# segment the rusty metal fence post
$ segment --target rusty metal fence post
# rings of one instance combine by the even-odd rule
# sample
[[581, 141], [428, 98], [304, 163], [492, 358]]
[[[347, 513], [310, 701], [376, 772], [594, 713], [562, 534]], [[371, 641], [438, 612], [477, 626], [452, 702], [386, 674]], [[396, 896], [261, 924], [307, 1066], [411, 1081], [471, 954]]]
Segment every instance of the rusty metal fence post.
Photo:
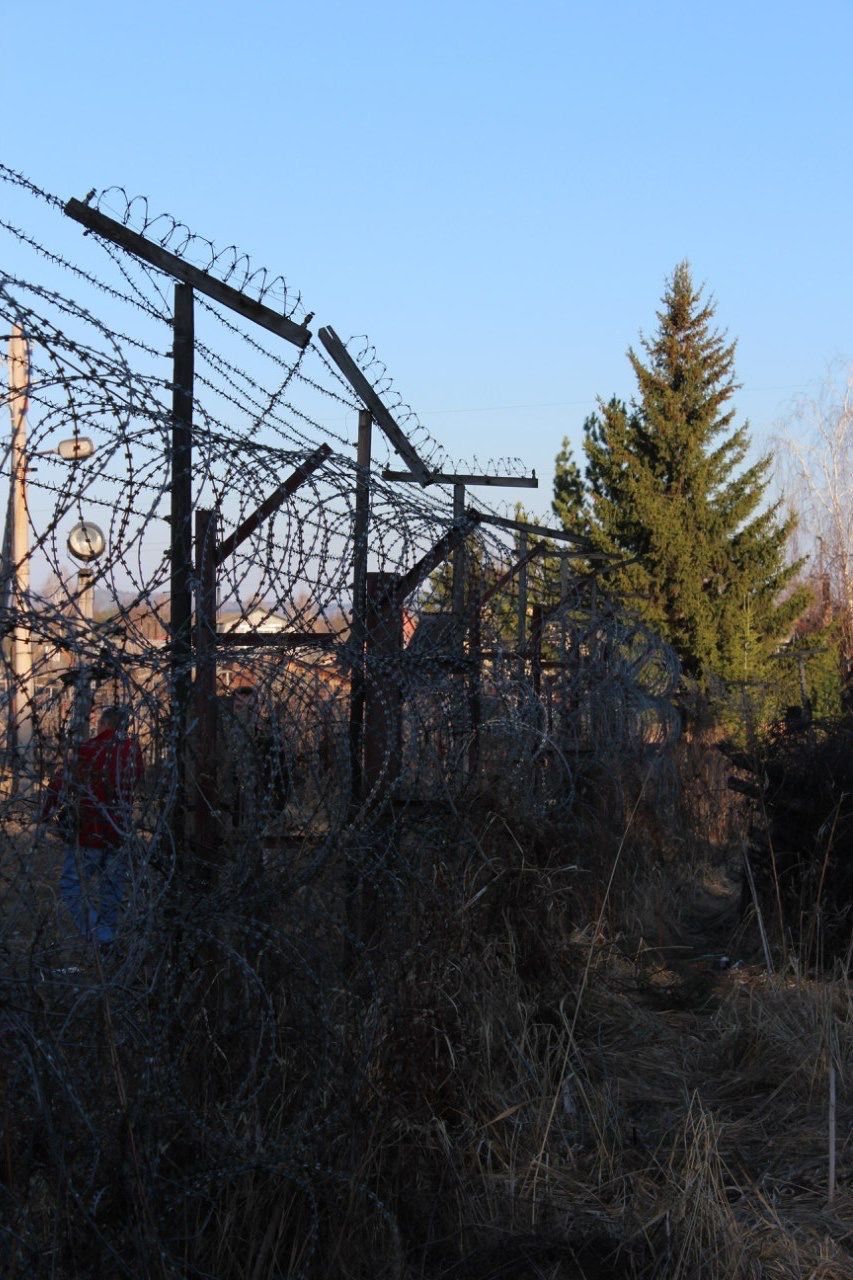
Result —
[[400, 664], [403, 645], [403, 608], [398, 588], [400, 574], [374, 572], [365, 574], [364, 626], [365, 653], [362, 674], [363, 703], [360, 742], [351, 743], [351, 748], [361, 746], [355, 762], [360, 783], [360, 808], [351, 808], [351, 820], [355, 818], [347, 859], [347, 885], [348, 967], [353, 965], [360, 948], [374, 949], [380, 943], [383, 922], [382, 897], [383, 848], [379, 837], [388, 815], [388, 804], [400, 774], [402, 739], [402, 696]]

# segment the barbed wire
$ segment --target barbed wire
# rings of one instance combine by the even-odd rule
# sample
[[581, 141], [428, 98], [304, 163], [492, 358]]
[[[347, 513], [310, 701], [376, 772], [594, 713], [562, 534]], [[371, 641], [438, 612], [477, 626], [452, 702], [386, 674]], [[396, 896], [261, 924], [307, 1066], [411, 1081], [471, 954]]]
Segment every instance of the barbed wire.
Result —
[[218, 248], [213, 241], [190, 230], [184, 223], [167, 213], [151, 213], [147, 198], [141, 195], [129, 196], [123, 187], [113, 186], [99, 192], [91, 191], [85, 202], [98, 210], [107, 212], [126, 227], [241, 292], [262, 301], [270, 297], [282, 304], [284, 315], [291, 317], [303, 311], [301, 293], [289, 290], [283, 276], [253, 265], [249, 256], [234, 245]]
[[[621, 756], [662, 761], [679, 728], [672, 703], [679, 667], [671, 649], [592, 587], [591, 565], [562, 573], [556, 544], [530, 566], [526, 586], [537, 616], [523, 607], [520, 571], [493, 591], [518, 559], [511, 534], [474, 521], [464, 544], [396, 598], [395, 584], [454, 528], [449, 491], [382, 480], [379, 456], [365, 478], [352, 450], [358, 399], [317, 344], [285, 353], [199, 298], [206, 329], [195, 345], [192, 481], [195, 511], [209, 512], [219, 547], [320, 444], [331, 449], [305, 480], [218, 563], [212, 636], [200, 611], [182, 648], [172, 606], [172, 367], [161, 325], [171, 317], [162, 274], [110, 247], [97, 273], [6, 221], [0, 224], [0, 332], [24, 334], [30, 355], [26, 501], [16, 489], [29, 545], [4, 556], [0, 881], [0, 1038], [12, 1174], [1, 1182], [0, 1271], [33, 1275], [229, 1276], [248, 1275], [222, 1224], [240, 1238], [250, 1184], [261, 1182], [257, 1212], [289, 1222], [290, 1275], [317, 1275], [329, 1267], [329, 1222], [356, 1205], [384, 1257], [401, 1257], [400, 1228], [372, 1173], [350, 1161], [340, 1135], [368, 1113], [401, 982], [415, 964], [403, 923], [426, 909], [459, 847], [476, 848], [479, 814], [522, 816], [532, 830], [570, 820], [579, 791]], [[97, 199], [123, 222], [255, 297], [276, 296], [293, 316], [303, 303], [231, 246], [225, 250], [112, 188]], [[401, 398], [372, 348], [350, 344], [360, 367], [431, 469], [447, 469], [450, 458]], [[369, 607], [359, 616], [353, 591], [358, 484], [368, 479]], [[72, 524], [104, 522], [104, 555], [74, 568], [65, 549]], [[60, 218], [64, 203], [0, 165], [0, 182]], [[65, 438], [94, 441], [91, 458], [36, 458]], [[105, 708], [121, 709], [105, 729], [113, 755], [99, 757], [91, 732]], [[204, 545], [197, 541], [188, 579], [197, 603], [203, 594]], [[328, 428], [328, 407], [353, 413], [349, 431]], [[110, 784], [83, 764], [109, 758]]]

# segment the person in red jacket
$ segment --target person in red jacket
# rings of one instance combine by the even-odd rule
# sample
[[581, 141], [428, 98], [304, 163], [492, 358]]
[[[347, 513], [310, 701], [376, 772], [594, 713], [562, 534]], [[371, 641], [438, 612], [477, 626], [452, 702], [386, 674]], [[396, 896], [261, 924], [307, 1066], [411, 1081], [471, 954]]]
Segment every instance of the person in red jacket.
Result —
[[114, 940], [118, 914], [127, 883], [127, 846], [133, 830], [133, 800], [144, 769], [138, 740], [126, 732], [127, 713], [123, 708], [114, 706], [102, 709], [97, 735], [81, 744], [71, 765], [59, 769], [49, 783], [44, 809], [45, 819], [58, 812], [61, 816], [66, 845], [59, 891], [80, 934], [107, 948]]

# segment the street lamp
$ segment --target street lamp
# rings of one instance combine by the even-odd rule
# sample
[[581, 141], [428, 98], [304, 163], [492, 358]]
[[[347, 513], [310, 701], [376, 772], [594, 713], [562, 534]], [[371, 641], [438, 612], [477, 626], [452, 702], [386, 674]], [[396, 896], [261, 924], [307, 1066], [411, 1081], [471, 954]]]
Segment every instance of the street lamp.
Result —
[[[94, 617], [94, 571], [89, 564], [98, 559], [106, 550], [106, 539], [98, 525], [90, 521], [80, 521], [69, 532], [66, 545], [70, 555], [82, 563], [78, 571], [78, 587], [76, 599], [80, 616], [87, 630], [91, 629]], [[79, 655], [76, 660], [75, 688], [70, 727], [71, 741], [79, 742], [89, 721], [93, 696], [92, 683], [92, 667], [86, 666]]]
[[78, 571], [78, 604], [81, 617], [89, 623], [94, 619], [94, 570], [89, 567], [89, 563], [99, 558], [106, 550], [106, 542], [103, 532], [95, 523], [88, 521], [80, 521], [69, 533], [66, 544], [70, 555], [84, 564]]
[[88, 562], [98, 559], [103, 553], [106, 546], [105, 537], [99, 526], [89, 521], [81, 521], [71, 529], [67, 539], [67, 549], [74, 558], [83, 562]]

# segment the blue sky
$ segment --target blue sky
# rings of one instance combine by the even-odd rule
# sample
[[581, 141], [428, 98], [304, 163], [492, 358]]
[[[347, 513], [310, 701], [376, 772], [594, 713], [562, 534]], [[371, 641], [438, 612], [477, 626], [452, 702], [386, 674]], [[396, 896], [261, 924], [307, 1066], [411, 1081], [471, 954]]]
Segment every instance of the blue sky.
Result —
[[220, 243], [235, 243], [302, 290], [317, 325], [330, 322], [341, 335], [368, 332], [402, 392], [451, 453], [464, 459], [519, 455], [544, 478], [536, 507], [548, 511], [553, 457], [565, 433], [575, 440], [596, 396], [633, 391], [625, 351], [653, 321], [666, 275], [685, 256], [718, 300], [718, 321], [738, 342], [739, 410], [761, 443], [795, 395], [820, 378], [829, 360], [853, 357], [853, 257], [851, 253], [851, 3], [583, 4], [298, 4], [149, 3], [141, 7], [90, 0], [74, 5], [34, 1], [5, 8], [4, 31], [14, 87], [2, 158], [62, 197], [120, 183]]

